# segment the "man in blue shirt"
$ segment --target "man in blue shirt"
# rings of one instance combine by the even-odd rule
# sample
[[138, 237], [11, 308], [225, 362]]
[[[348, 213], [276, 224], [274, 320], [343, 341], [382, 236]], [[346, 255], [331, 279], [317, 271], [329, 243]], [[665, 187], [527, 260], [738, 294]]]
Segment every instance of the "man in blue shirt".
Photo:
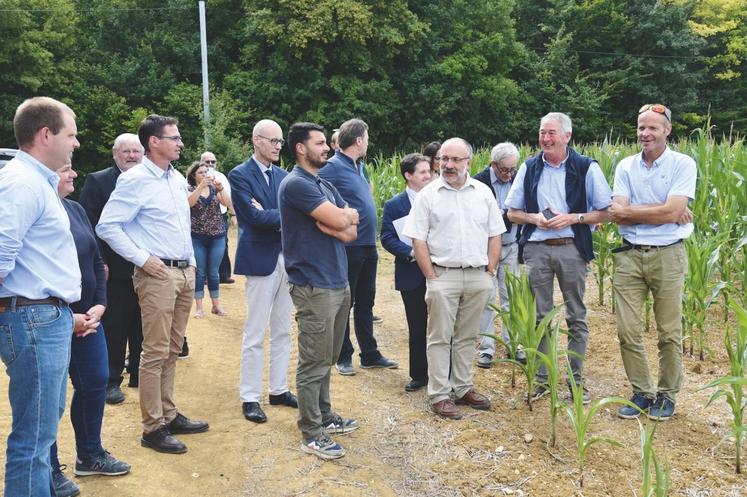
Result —
[[[552, 112], [543, 117], [540, 122], [539, 141], [542, 152], [524, 162], [517, 174], [506, 201], [509, 211], [509, 221], [524, 225], [519, 242], [523, 250], [523, 259], [527, 267], [530, 284], [536, 300], [538, 323], [553, 307], [553, 278], [557, 278], [565, 303], [568, 340], [569, 360], [575, 382], [583, 387], [584, 404], [592, 400], [583, 379], [583, 362], [588, 343], [588, 330], [584, 297], [588, 264], [594, 258], [591, 226], [608, 220], [606, 210], [612, 202], [610, 189], [597, 161], [579, 154], [568, 146], [572, 133], [572, 121], [566, 114]], [[531, 397], [534, 401], [548, 393], [546, 368], [543, 364], [537, 375], [537, 386]], [[542, 339], [540, 350], [546, 353], [546, 341]]]
[[81, 276], [69, 220], [57, 193], [58, 176], [55, 172], [70, 161], [74, 150], [79, 147], [74, 113], [67, 105], [46, 96], [27, 99], [17, 108], [13, 122], [15, 135], [20, 151], [0, 172], [0, 315], [0, 329], [4, 330], [0, 346], [0, 354], [9, 378], [8, 395], [12, 413], [12, 429], [7, 441], [4, 492], [6, 496], [55, 496], [50, 459], [50, 448], [56, 439], [58, 423], [64, 410], [72, 331], [86, 328], [82, 319], [74, 319], [68, 304], [79, 301], [81, 294]]
[[[394, 361], [383, 357], [379, 350], [373, 334], [373, 313], [378, 255], [376, 249], [377, 213], [368, 181], [364, 178], [359, 161], [366, 154], [368, 146], [368, 125], [360, 119], [351, 119], [341, 125], [338, 137], [339, 148], [318, 175], [333, 184], [340, 193], [343, 199], [359, 212], [358, 238], [345, 246], [348, 262], [348, 277], [354, 313], [355, 334], [360, 348], [361, 368], [397, 368], [398, 364]], [[350, 338], [350, 326], [347, 324], [342, 349], [337, 362], [337, 371], [343, 375], [355, 375], [355, 370], [352, 365], [352, 355], [354, 350]]]
[[118, 254], [135, 265], [133, 284], [138, 297], [142, 315], [143, 337], [139, 379], [139, 392], [143, 429], [141, 445], [165, 453], [185, 453], [188, 447], [172, 435], [204, 432], [209, 428], [207, 423], [190, 420], [178, 411], [173, 394], [177, 356], [181, 352], [195, 288], [195, 261], [191, 237], [187, 182], [170, 162], [179, 159], [183, 144], [175, 119], [151, 114], [141, 123], [138, 134], [146, 155], [142, 162], [119, 176], [116, 187], [102, 212], [95, 232]]
[[[617, 306], [617, 323], [621, 353], [627, 376], [633, 389], [632, 401], [652, 420], [668, 420], [674, 415], [675, 397], [683, 382], [682, 359], [682, 296], [687, 265], [687, 253], [682, 241], [693, 233], [692, 219], [687, 208], [688, 202], [694, 199], [697, 174], [695, 161], [689, 156], [670, 150], [667, 145], [667, 138], [671, 132], [671, 110], [660, 104], [648, 104], [639, 109], [637, 135], [642, 151], [621, 161], [616, 167], [613, 195], [614, 202], [609, 210], [612, 220], [620, 225], [619, 230], [623, 238], [623, 246], [615, 250], [616, 271], [614, 284]], [[653, 307], [658, 330], [659, 373], [657, 386], [651, 379], [642, 338], [644, 307], [649, 291], [654, 297]], [[636, 418], [641, 411], [625, 405], [617, 412], [621, 418]]]
[[311, 123], [296, 123], [290, 127], [288, 134], [289, 149], [294, 152], [297, 162], [293, 170], [281, 183], [278, 193], [281, 227], [282, 249], [298, 326], [298, 361], [296, 381], [299, 413], [298, 425], [302, 435], [301, 450], [324, 459], [335, 459], [344, 456], [346, 450], [329, 438], [329, 434], [346, 434], [358, 428], [358, 423], [352, 419], [344, 419], [332, 411], [329, 388], [331, 367], [339, 354], [350, 309], [350, 292], [347, 280], [347, 262], [343, 242], [355, 241], [359, 219], [358, 212], [346, 204], [333, 185], [319, 176], [320, 169], [324, 166], [329, 149], [322, 126]]

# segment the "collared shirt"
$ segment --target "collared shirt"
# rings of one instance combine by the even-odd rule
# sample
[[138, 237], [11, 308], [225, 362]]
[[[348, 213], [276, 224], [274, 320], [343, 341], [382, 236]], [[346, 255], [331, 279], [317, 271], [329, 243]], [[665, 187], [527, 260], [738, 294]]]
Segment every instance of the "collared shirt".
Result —
[[254, 160], [258, 167], [267, 185], [269, 186], [269, 178], [266, 172], [271, 170], [272, 164], [266, 165], [261, 162], [257, 157], [256, 155], [253, 155], [252, 158]]
[[[213, 167], [209, 167], [208, 169], [213, 171], [215, 179], [216, 179], [222, 184], [224, 191], [227, 196], [226, 198], [231, 198], [231, 188], [229, 182], [227, 178], [224, 174]], [[226, 206], [219, 202], [221, 214], [225, 214], [228, 210]]]
[[[624, 158], [617, 166], [615, 173], [613, 196], [629, 198], [630, 205], [662, 204], [671, 196], [684, 196], [694, 200], [697, 175], [696, 163], [691, 157], [671, 150], [667, 147], [664, 153], [648, 168], [641, 153]], [[693, 233], [693, 223], [682, 225], [675, 223], [657, 225], [639, 224], [619, 226], [619, 232], [629, 243], [645, 245], [666, 245], [688, 237]]]
[[506, 231], [504, 224], [494, 197], [486, 185], [468, 176], [464, 185], [458, 190], [447, 184], [442, 177], [437, 178], [419, 192], [404, 228], [404, 234], [409, 237], [426, 242], [433, 263], [445, 267], [479, 267], [488, 265], [488, 239]]
[[[496, 200], [500, 208], [503, 212], [507, 212], [508, 208], [506, 204], [506, 199], [511, 188], [513, 182], [503, 182], [496, 174], [492, 167], [490, 167], [489, 172], [491, 180], [491, 184], [496, 196]], [[507, 245], [516, 242], [516, 238], [518, 227], [518, 223], [512, 223], [511, 229], [502, 238], [503, 245]]]
[[[540, 177], [537, 192], [537, 201], [540, 211], [550, 206], [559, 213], [568, 213], [565, 183], [566, 168], [564, 160], [557, 168], [544, 161], [544, 168]], [[610, 206], [612, 202], [611, 195], [611, 190], [597, 162], [591, 162], [585, 179], [587, 211], [602, 210]], [[524, 180], [526, 173], [526, 163], [522, 163], [506, 200], [506, 205], [511, 208], [524, 210], [526, 205], [524, 187]], [[541, 241], [554, 238], [574, 238], [573, 229], [569, 226], [558, 230], [548, 230], [537, 227], [532, 234], [528, 241]]]
[[164, 259], [179, 260], [189, 260], [190, 265], [195, 265], [190, 229], [190, 209], [188, 201], [188, 184], [184, 177], [170, 164], [166, 172], [145, 156], [142, 162], [119, 176], [116, 186], [102, 212], [96, 232], [114, 251], [137, 266], [142, 267], [151, 255]]
[[418, 192], [408, 187], [407, 186], [405, 190], [411, 205], [411, 206], [414, 205]]
[[68, 303], [78, 302], [81, 295], [81, 276], [73, 237], [70, 230], [70, 221], [57, 192], [58, 175], [32, 156], [20, 150], [14, 158], [0, 171], [0, 278], [4, 279], [0, 286], [0, 297], [19, 296], [30, 299], [59, 298]]

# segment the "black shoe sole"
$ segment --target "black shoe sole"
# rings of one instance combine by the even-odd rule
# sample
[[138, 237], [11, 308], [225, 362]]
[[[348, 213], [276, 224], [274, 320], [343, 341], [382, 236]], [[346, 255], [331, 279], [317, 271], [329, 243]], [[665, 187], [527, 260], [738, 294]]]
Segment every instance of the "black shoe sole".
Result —
[[141, 446], [152, 449], [160, 453], [173, 454], [182, 454], [187, 452], [187, 447], [169, 449], [158, 446], [147, 441], [141, 438]]
[[267, 422], [267, 418], [266, 417], [262, 419], [253, 419], [246, 415], [244, 415], [245, 419], [251, 422], [258, 423], [256, 424], [261, 424]]
[[204, 427], [186, 430], [173, 429], [169, 426], [169, 432], [173, 435], [186, 435], [203, 433], [209, 431], [209, 425], [205, 425]]

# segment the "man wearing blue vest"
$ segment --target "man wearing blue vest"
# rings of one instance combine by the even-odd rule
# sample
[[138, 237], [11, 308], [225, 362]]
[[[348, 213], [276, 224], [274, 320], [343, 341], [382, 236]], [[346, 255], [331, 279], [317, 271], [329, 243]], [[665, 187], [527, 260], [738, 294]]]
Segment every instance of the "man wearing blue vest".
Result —
[[[594, 258], [591, 226], [609, 220], [606, 210], [611, 204], [611, 190], [597, 162], [591, 158], [581, 155], [568, 146], [572, 133], [572, 123], [570, 117], [562, 113], [552, 112], [543, 117], [540, 122], [539, 141], [542, 150], [538, 155], [526, 160], [519, 170], [506, 201], [511, 222], [524, 224], [519, 242], [532, 290], [536, 300], [538, 322], [553, 309], [553, 280], [556, 276], [565, 303], [566, 319], [568, 330], [568, 356], [575, 382], [583, 387], [584, 404], [592, 400], [583, 378], [583, 362], [588, 343], [588, 330], [584, 297], [588, 263]], [[537, 373], [537, 386], [532, 394], [533, 401], [549, 393], [547, 371], [544, 364]], [[547, 345], [543, 338], [539, 349], [546, 353]]]
[[[348, 243], [345, 248], [348, 261], [348, 277], [354, 314], [355, 333], [358, 343], [362, 368], [398, 368], [398, 363], [381, 355], [373, 331], [373, 309], [375, 297], [377, 264], [378, 258], [376, 246], [377, 222], [377, 213], [368, 181], [364, 178], [359, 160], [365, 156], [368, 148], [368, 125], [360, 119], [350, 119], [341, 125], [338, 136], [339, 148], [318, 175], [334, 185], [344, 200], [359, 213], [360, 223], [357, 230], [358, 236], [356, 240]], [[343, 344], [336, 366], [339, 373], [348, 376], [356, 374], [352, 364], [353, 347], [350, 337], [350, 325], [346, 329]]]
[[[667, 138], [671, 132], [671, 110], [660, 104], [646, 104], [639, 110], [637, 134], [641, 152], [621, 160], [616, 169], [613, 195], [614, 202], [610, 209], [610, 217], [618, 224], [624, 245], [615, 250], [616, 271], [614, 284], [617, 306], [617, 324], [621, 353], [627, 376], [633, 389], [632, 401], [652, 420], [668, 420], [674, 415], [675, 397], [682, 384], [682, 294], [688, 265], [686, 250], [682, 241], [693, 233], [692, 219], [686, 205], [694, 198], [697, 175], [696, 163], [691, 157], [671, 150], [667, 147]], [[642, 337], [644, 305], [649, 292], [653, 295], [658, 337], [659, 376], [656, 387], [651, 379]], [[637, 418], [641, 412], [631, 406], [624, 406], [617, 412], [621, 418]]]

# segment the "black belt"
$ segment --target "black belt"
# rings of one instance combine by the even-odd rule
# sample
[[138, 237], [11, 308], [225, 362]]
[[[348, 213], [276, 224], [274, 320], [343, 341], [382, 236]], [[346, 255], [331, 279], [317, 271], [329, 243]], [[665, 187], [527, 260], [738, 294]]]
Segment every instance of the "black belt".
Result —
[[161, 260], [166, 266], [178, 268], [186, 268], [190, 265], [188, 260], [179, 260], [161, 259]]
[[485, 270], [486, 266], [456, 266], [452, 267], [444, 266], [434, 263], [433, 262], [433, 266], [445, 269], [478, 269]]
[[623, 239], [623, 246], [613, 249], [611, 253], [618, 253], [633, 249], [642, 251], [647, 252], [653, 250], [657, 250], [673, 246], [679, 244], [680, 244], [684, 241], [681, 239], [669, 244], [663, 245], [648, 245], [630, 244], [627, 240]]
[[4, 297], [0, 299], [0, 313], [4, 312], [9, 308], [13, 308], [13, 302], [15, 299], [15, 306], [18, 307], [22, 306], [39, 305], [49, 304], [59, 306], [66, 305], [66, 302], [56, 297], [51, 297], [43, 299], [29, 299], [22, 297]]

